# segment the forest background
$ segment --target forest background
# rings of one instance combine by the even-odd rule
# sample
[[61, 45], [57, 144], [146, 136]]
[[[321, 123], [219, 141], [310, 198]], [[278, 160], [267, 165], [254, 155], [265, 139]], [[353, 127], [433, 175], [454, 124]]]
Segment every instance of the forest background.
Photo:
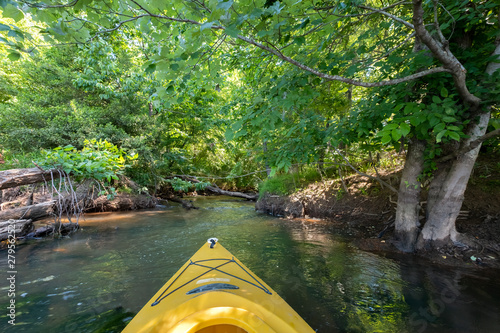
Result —
[[[97, 176], [112, 185], [115, 175], [101, 172], [106, 165], [116, 165], [142, 186], [156, 193], [165, 185], [187, 191], [189, 185], [174, 176], [191, 175], [229, 189], [249, 190], [258, 188], [279, 192], [280, 185], [319, 181], [322, 177], [338, 178], [355, 169], [377, 171], [376, 167], [403, 168], [398, 189], [392, 187], [398, 198], [394, 229], [400, 250], [428, 249], [445, 243], [473, 245], [471, 239], [454, 228], [464, 193], [480, 152], [494, 157], [499, 155], [500, 37], [500, 3], [496, 1], [231, 1], [139, 1], [131, 0], [17, 1], [1, 0], [0, 147], [4, 169], [32, 166], [32, 161], [59, 161], [59, 168], [77, 171], [84, 176]], [[101, 150], [111, 150], [102, 161], [68, 158]], [[425, 225], [418, 219], [423, 190], [427, 198]], [[498, 162], [491, 165], [500, 173]]]

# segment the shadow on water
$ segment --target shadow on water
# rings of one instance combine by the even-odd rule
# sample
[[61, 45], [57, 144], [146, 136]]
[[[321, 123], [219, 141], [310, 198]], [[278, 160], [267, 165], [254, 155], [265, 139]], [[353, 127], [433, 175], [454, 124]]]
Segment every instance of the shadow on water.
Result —
[[[383, 256], [357, 250], [346, 240], [329, 232], [328, 225], [320, 222], [287, 221], [256, 213], [252, 203], [219, 197], [217, 198], [193, 198], [201, 209], [186, 211], [178, 207], [170, 207], [163, 210], [87, 215], [81, 231], [70, 238], [34, 242], [18, 246], [16, 254], [17, 273], [16, 288], [16, 326], [8, 325], [7, 311], [0, 312], [0, 332], [120, 332], [129, 320], [209, 237], [215, 236], [237, 257], [274, 289], [318, 332], [494, 332], [500, 325], [500, 289], [498, 272], [491, 275], [436, 267], [412, 257]], [[0, 307], [6, 310], [8, 288], [0, 284]], [[7, 253], [0, 250], [0, 267], [7, 267]]]

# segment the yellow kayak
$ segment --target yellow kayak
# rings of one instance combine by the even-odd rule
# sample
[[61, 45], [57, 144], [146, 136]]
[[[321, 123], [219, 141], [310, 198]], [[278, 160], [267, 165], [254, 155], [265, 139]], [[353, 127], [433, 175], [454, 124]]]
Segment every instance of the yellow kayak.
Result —
[[153, 297], [132, 320], [122, 333], [151, 333], [155, 332], [170, 333], [287, 333], [299, 332], [303, 333], [314, 332], [306, 322], [274, 291], [213, 238], [201, 248], [181, 268]]

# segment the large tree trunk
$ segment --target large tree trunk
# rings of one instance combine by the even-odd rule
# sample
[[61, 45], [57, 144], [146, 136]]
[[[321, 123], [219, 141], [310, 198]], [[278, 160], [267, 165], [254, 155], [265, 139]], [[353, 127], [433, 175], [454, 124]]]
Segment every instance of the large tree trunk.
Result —
[[[442, 170], [434, 180], [429, 194], [427, 210], [427, 220], [419, 239], [418, 244], [418, 248], [424, 249], [426, 248], [440, 246], [449, 242], [458, 243], [468, 243], [467, 238], [457, 232], [455, 223], [464, 199], [464, 194], [472, 171], [480, 149], [481, 143], [473, 149], [458, 157], [453, 161], [449, 170]], [[488, 111], [479, 115], [477, 120], [470, 125], [467, 133], [469, 137], [461, 143], [461, 148], [469, 146], [473, 142], [483, 136], [486, 132], [491, 114], [491, 107]], [[491, 75], [496, 71], [500, 69], [500, 64], [491, 61], [486, 68], [486, 74]], [[499, 40], [493, 55], [498, 57], [500, 54], [500, 40]]]
[[[464, 241], [455, 228], [455, 222], [463, 202], [465, 191], [473, 168], [479, 152], [480, 146], [457, 158], [452, 164], [445, 177], [441, 175], [432, 182], [443, 182], [434, 186], [436, 189], [428, 200], [428, 218], [420, 236], [418, 247], [422, 249], [441, 246], [451, 242], [455, 243]], [[463, 145], [467, 145], [472, 141], [484, 135], [490, 118], [490, 112], [479, 115], [479, 121], [471, 126], [468, 132], [470, 137], [464, 141]]]
[[408, 151], [398, 193], [398, 197], [395, 224], [395, 230], [396, 246], [401, 250], [407, 252], [413, 252], [419, 231], [419, 218], [421, 185], [418, 179], [423, 169], [424, 159], [425, 142], [415, 139], [409, 142]]

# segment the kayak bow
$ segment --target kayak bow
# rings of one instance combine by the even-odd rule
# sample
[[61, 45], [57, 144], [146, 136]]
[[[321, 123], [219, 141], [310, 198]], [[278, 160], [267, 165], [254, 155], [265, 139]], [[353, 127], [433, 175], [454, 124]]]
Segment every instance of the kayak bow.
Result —
[[274, 291], [213, 238], [207, 244], [201, 247], [181, 268], [153, 297], [128, 324], [123, 333], [152, 333], [156, 332], [175, 333], [289, 333], [297, 332], [304, 333], [314, 332], [306, 322]]

